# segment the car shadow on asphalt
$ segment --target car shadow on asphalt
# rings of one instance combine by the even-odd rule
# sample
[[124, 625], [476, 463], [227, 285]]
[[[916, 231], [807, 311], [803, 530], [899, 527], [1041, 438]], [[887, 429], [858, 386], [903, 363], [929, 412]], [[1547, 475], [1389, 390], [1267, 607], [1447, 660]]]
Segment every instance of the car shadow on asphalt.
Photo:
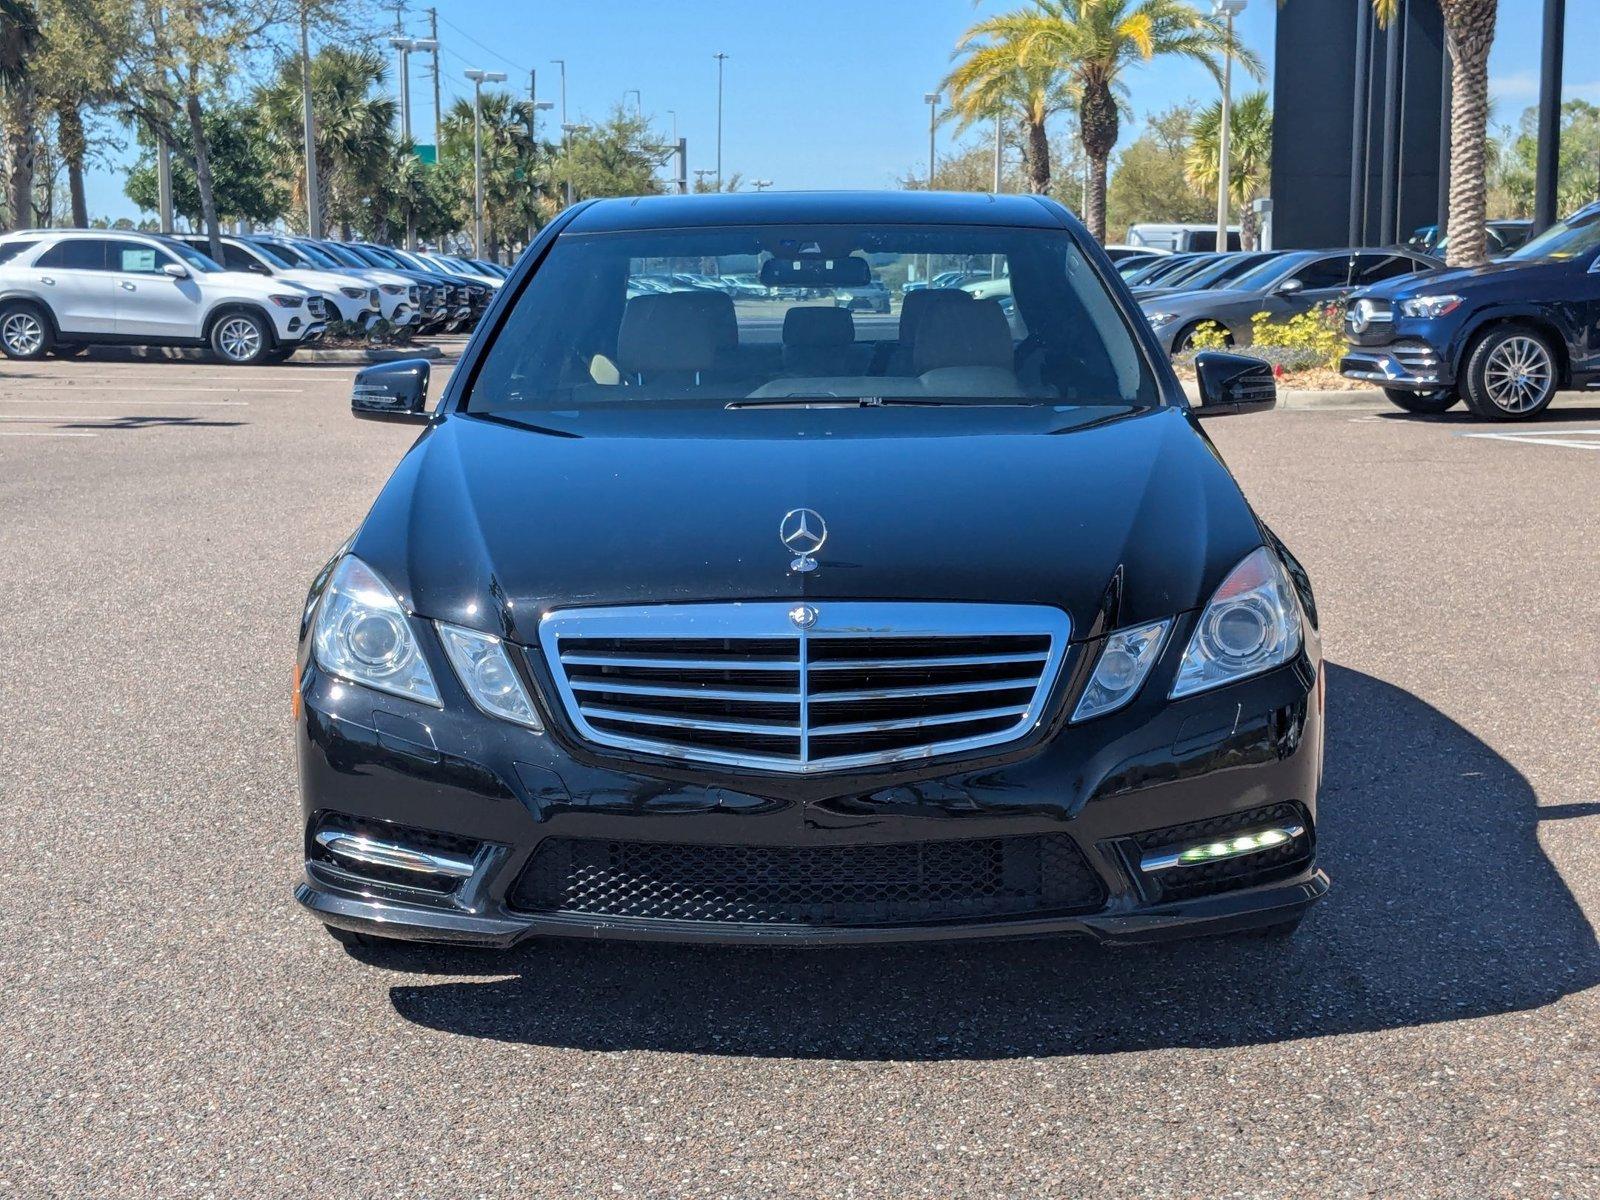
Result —
[[1356, 671], [1330, 664], [1325, 778], [1320, 803], [1320, 856], [1334, 887], [1290, 941], [1243, 936], [1194, 940], [1157, 947], [1105, 949], [1081, 940], [825, 950], [737, 949], [554, 940], [532, 942], [508, 954], [425, 946], [359, 952], [369, 962], [414, 974], [390, 989], [396, 1012], [421, 1026], [466, 1036], [567, 1048], [872, 1060], [985, 1059], [1257, 1044], [1459, 1020], [1541, 1006], [1600, 982], [1600, 954], [1593, 931], [1537, 842], [1538, 822], [1595, 815], [1583, 803], [1541, 811], [1527, 779], [1468, 730], [1408, 692]]
[[1442, 414], [1411, 413], [1400, 410], [1386, 410], [1376, 414], [1383, 420], [1426, 424], [1478, 426], [1508, 430], [1525, 429], [1547, 423], [1588, 420], [1600, 418], [1600, 406], [1553, 406], [1531, 418], [1520, 421], [1501, 421], [1477, 416], [1463, 406], [1458, 406]]

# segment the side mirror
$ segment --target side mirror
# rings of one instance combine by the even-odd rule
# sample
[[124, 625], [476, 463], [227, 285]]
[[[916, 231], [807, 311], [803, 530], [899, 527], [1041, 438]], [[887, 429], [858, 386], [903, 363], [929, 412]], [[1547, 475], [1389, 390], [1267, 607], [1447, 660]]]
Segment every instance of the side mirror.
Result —
[[417, 423], [427, 423], [432, 417], [426, 410], [430, 365], [427, 359], [403, 359], [379, 364], [363, 369], [356, 375], [351, 402], [352, 413], [356, 418]]
[[186, 267], [178, 263], [167, 263], [162, 265], [162, 272], [169, 277], [176, 279], [183, 279], [188, 278], [190, 273]]
[[1304, 282], [1294, 277], [1283, 282], [1274, 289], [1276, 294], [1285, 295], [1293, 295], [1304, 290]]
[[1229, 353], [1208, 351], [1197, 354], [1194, 361], [1200, 397], [1199, 404], [1189, 410], [1196, 416], [1203, 418], [1267, 411], [1276, 406], [1276, 384], [1272, 368], [1261, 360]]

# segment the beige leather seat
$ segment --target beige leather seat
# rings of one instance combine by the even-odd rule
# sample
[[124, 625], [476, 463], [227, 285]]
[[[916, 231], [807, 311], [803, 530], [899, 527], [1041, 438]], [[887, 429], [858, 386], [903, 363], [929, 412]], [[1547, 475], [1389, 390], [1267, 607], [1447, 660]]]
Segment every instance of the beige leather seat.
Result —
[[791, 307], [785, 314], [782, 331], [783, 365], [785, 374], [807, 376], [845, 376], [859, 373], [855, 345], [854, 321], [849, 311], [842, 307]]
[[627, 300], [617, 336], [617, 367], [627, 382], [690, 386], [702, 382], [702, 375], [716, 368], [727, 352], [738, 345], [738, 332], [733, 300], [726, 294], [707, 291], [648, 294]]
[[930, 395], [1019, 397], [1023, 392], [1014, 370], [1015, 351], [1009, 324], [998, 300], [970, 300], [966, 303], [943, 303], [929, 307], [919, 324], [913, 349], [913, 367], [925, 391]]

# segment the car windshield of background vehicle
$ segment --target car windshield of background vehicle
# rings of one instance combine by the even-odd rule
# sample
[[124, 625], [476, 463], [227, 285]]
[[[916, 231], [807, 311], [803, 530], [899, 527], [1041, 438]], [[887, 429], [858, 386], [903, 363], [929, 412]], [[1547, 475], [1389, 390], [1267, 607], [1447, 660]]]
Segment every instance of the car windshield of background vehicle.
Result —
[[290, 268], [294, 265], [284, 256], [273, 249], [261, 243], [251, 243], [250, 250], [271, 265], [283, 269]]
[[1281, 278], [1291, 274], [1297, 266], [1303, 266], [1306, 260], [1292, 257], [1273, 257], [1239, 276], [1228, 284], [1228, 288], [1242, 290], [1259, 290], [1270, 286]]
[[1580, 257], [1600, 247], [1600, 207], [1591, 211], [1579, 214], [1554, 226], [1530, 240], [1509, 255], [1508, 259], [1519, 260], [1543, 258], [1566, 259]]
[[[1068, 233], [1047, 230], [893, 225], [753, 227], [562, 235], [493, 336], [465, 403], [470, 412], [567, 409], [624, 404], [981, 403], [1153, 406], [1163, 402], [1150, 367], [1108, 289]], [[915, 286], [955, 269], [968, 281], [955, 286]]]
[[206, 255], [180, 242], [174, 241], [162, 241], [163, 247], [173, 253], [192, 269], [206, 273], [221, 272], [224, 267]]

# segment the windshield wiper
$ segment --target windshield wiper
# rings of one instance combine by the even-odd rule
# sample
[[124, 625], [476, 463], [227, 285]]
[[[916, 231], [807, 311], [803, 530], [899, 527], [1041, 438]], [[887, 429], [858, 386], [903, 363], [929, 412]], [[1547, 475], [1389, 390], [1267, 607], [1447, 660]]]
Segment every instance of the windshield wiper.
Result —
[[782, 396], [731, 401], [724, 406], [728, 410], [751, 408], [802, 408], [825, 407], [849, 408], [886, 407], [1037, 407], [1039, 402], [1024, 400], [989, 399], [973, 397], [851, 396], [842, 397], [832, 393], [787, 393]]

